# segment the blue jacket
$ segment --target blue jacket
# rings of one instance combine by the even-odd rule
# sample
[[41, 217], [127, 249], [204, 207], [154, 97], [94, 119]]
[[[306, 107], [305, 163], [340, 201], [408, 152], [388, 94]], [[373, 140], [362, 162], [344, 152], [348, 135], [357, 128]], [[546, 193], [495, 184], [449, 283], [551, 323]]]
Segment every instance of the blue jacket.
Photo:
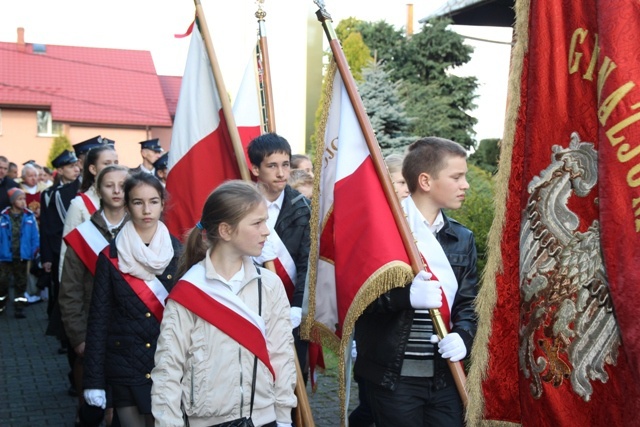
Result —
[[[20, 256], [21, 260], [33, 260], [39, 247], [39, 231], [34, 213], [28, 209], [24, 209], [22, 219], [20, 235]], [[0, 214], [0, 262], [12, 262], [13, 258], [11, 250], [12, 242], [12, 224], [10, 216], [11, 207], [6, 207]]]

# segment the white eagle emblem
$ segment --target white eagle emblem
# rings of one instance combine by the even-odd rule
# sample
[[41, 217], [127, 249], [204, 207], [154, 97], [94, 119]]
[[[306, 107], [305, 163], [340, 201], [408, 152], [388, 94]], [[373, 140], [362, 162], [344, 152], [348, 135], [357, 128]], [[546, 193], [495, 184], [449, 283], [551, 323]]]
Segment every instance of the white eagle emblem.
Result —
[[620, 341], [620, 333], [615, 319], [601, 252], [599, 223], [595, 220], [580, 231], [580, 218], [567, 207], [570, 196], [587, 197], [597, 183], [597, 154], [592, 143], [582, 142], [578, 134], [573, 132], [568, 148], [553, 145], [550, 165], [530, 182], [528, 204], [522, 216], [520, 238], [520, 290], [522, 300], [519, 357], [520, 367], [526, 378], [531, 379], [530, 389], [533, 396], [539, 398], [543, 391], [543, 381], [558, 387], [568, 378], [574, 391], [587, 402], [593, 392], [591, 381], [596, 380], [606, 383], [609, 377], [604, 365], [616, 363]]

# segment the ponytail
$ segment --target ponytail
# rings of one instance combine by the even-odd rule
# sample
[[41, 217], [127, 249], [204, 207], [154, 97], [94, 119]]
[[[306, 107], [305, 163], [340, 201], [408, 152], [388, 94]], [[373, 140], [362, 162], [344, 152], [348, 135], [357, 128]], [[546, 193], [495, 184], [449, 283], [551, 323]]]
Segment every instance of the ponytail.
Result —
[[205, 257], [208, 247], [203, 238], [203, 231], [196, 227], [194, 227], [186, 233], [185, 244], [184, 244], [182, 253], [179, 258], [177, 272], [177, 277], [176, 281], [180, 279], [191, 267], [200, 261]]

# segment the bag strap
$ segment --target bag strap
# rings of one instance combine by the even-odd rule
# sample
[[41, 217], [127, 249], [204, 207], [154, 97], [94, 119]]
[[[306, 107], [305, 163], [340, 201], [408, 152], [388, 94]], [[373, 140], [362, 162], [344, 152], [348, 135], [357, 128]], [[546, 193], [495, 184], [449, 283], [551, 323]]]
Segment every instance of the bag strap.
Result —
[[[254, 356], [253, 376], [252, 381], [252, 388], [250, 406], [250, 416], [251, 418], [253, 408], [255, 393], [255, 385], [257, 370], [257, 356]], [[259, 302], [258, 313], [261, 317], [262, 299], [262, 285], [260, 272], [258, 267], [255, 265], [258, 275], [258, 294]]]

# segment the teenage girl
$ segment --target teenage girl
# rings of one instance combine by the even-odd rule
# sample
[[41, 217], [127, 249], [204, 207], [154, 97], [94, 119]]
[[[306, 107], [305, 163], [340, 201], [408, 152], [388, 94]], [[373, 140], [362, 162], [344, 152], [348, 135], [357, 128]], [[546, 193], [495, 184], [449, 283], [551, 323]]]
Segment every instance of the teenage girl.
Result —
[[170, 294], [163, 317], [153, 372], [152, 407], [157, 426], [183, 425], [183, 410], [191, 425], [211, 426], [243, 418], [251, 418], [255, 426], [291, 427], [291, 410], [297, 405], [294, 393], [296, 377], [290, 317], [290, 309], [283, 285], [277, 275], [254, 265], [251, 257], [260, 255], [268, 235], [266, 201], [253, 184], [240, 181], [228, 181], [217, 188], [208, 198], [204, 206], [200, 222], [188, 234], [186, 246], [179, 265], [179, 281]]
[[[91, 149], [85, 156], [82, 177], [82, 181], [79, 194], [70, 202], [64, 222], [63, 237], [79, 225], [89, 219], [91, 215], [99, 209], [100, 205], [100, 201], [95, 184], [97, 175], [105, 167], [112, 164], [118, 164], [118, 157], [113, 145], [106, 144]], [[61, 277], [63, 264], [66, 251], [66, 244], [64, 240], [61, 247], [59, 276]]]
[[84, 252], [87, 248], [85, 241], [103, 241], [106, 246], [115, 236], [126, 221], [127, 215], [125, 210], [123, 186], [128, 173], [128, 168], [117, 165], [108, 165], [97, 175], [96, 186], [101, 208], [92, 215], [89, 222], [81, 224], [81, 228], [66, 236], [70, 243], [64, 259], [59, 296], [59, 305], [65, 330], [71, 346], [70, 351], [74, 351], [77, 356], [74, 361], [73, 370], [75, 387], [78, 392], [79, 404], [82, 405], [82, 370], [87, 328], [87, 321], [93, 286], [93, 274], [96, 265], [97, 255]]
[[166, 226], [160, 221], [165, 201], [164, 187], [153, 175], [142, 172], [128, 177], [124, 185], [124, 195], [125, 205], [130, 217], [116, 237], [98, 258], [88, 321], [83, 382], [85, 399], [90, 405], [104, 408], [106, 404], [106, 389], [110, 388], [112, 395], [109, 406], [113, 406], [123, 427], [135, 426], [152, 427], [154, 422], [151, 412], [151, 370], [164, 307], [164, 302], [173, 283], [180, 250], [180, 242], [170, 235]]

